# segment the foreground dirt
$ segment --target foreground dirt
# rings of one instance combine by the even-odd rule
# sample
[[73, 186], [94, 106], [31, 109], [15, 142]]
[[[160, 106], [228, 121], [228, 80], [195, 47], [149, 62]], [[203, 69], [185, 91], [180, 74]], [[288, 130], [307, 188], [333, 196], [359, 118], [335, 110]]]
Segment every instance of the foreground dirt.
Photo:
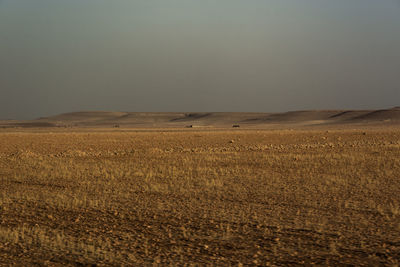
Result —
[[0, 132], [0, 265], [41, 265], [54, 266], [77, 265], [149, 265], [153, 264], [248, 265], [301, 265], [308, 264], [331, 265], [398, 265], [400, 257], [400, 130], [384, 129], [380, 130], [304, 131], [264, 131], [258, 130], [169, 132], [165, 131], [137, 132], [43, 132]]

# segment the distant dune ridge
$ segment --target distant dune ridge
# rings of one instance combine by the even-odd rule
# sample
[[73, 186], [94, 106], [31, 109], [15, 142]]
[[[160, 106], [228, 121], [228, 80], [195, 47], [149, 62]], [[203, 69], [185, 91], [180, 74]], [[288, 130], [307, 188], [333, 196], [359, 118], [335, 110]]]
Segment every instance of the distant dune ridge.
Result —
[[290, 125], [294, 126], [298, 125], [303, 126], [350, 124], [366, 124], [370, 125], [377, 124], [396, 124], [400, 125], [400, 107], [378, 110], [317, 110], [295, 111], [280, 113], [223, 112], [123, 112], [89, 111], [68, 113], [26, 121], [18, 121], [14, 120], [6, 121], [0, 121], [0, 126], [5, 127], [189, 127], [228, 127], [233, 125], [254, 126]]

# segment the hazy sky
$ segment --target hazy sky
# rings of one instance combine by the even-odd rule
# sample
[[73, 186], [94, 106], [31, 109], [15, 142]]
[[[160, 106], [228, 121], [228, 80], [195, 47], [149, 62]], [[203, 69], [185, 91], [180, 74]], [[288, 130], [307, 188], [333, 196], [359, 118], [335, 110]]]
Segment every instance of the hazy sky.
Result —
[[17, 0], [0, 0], [0, 119], [28, 119], [65, 112], [85, 110], [146, 111], [246, 111], [269, 112], [304, 109], [383, 108], [400, 105], [400, 0]]

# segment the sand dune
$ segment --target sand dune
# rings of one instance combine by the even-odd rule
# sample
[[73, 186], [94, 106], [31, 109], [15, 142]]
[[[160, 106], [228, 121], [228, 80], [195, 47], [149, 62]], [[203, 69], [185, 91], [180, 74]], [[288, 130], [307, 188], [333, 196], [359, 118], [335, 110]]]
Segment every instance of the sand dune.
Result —
[[0, 121], [0, 126], [5, 127], [185, 127], [189, 126], [230, 127], [234, 124], [239, 124], [245, 127], [256, 126], [281, 126], [333, 125], [344, 124], [342, 125], [361, 124], [371, 125], [374, 124], [400, 124], [400, 106], [395, 108], [378, 110], [317, 110], [295, 111], [280, 113], [256, 113], [234, 112], [193, 112], [189, 113], [179, 112], [123, 112], [91, 111], [67, 113], [38, 119], [29, 121]]
[[122, 116], [126, 115], [127, 113], [122, 112], [118, 112], [96, 111], [86, 111], [84, 112], [78, 112], [66, 113], [50, 117], [41, 118], [38, 120], [47, 121], [53, 121], [51, 122], [64, 121], [77, 122], [82, 121], [86, 122], [91, 121], [96, 121], [110, 119], [115, 119]]
[[374, 111], [355, 117], [354, 120], [371, 121], [393, 121], [399, 121], [400, 119], [400, 107], [395, 108], [383, 110], [378, 110]]
[[265, 116], [258, 118], [252, 118], [247, 121], [248, 122], [269, 123], [267, 122], [282, 123], [296, 123], [314, 121], [326, 120], [335, 115], [338, 111], [324, 111], [313, 110], [309, 111], [292, 111], [283, 113], [267, 114]]
[[344, 121], [351, 120], [357, 117], [370, 113], [372, 111], [366, 110], [346, 110], [348, 111], [343, 111], [329, 117], [329, 120], [342, 121]]

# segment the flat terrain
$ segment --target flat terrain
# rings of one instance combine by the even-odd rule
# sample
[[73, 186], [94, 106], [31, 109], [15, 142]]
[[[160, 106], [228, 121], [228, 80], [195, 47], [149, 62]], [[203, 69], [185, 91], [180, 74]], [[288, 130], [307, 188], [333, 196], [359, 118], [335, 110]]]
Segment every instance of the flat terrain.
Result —
[[321, 129], [295, 130], [265, 130], [237, 129], [203, 130], [195, 129], [138, 131], [118, 129], [0, 129], [0, 266], [16, 265], [25, 266], [105, 265], [198, 264], [243, 266], [248, 265], [339, 265], [398, 266], [400, 257], [400, 128], [385, 128], [330, 130]]

